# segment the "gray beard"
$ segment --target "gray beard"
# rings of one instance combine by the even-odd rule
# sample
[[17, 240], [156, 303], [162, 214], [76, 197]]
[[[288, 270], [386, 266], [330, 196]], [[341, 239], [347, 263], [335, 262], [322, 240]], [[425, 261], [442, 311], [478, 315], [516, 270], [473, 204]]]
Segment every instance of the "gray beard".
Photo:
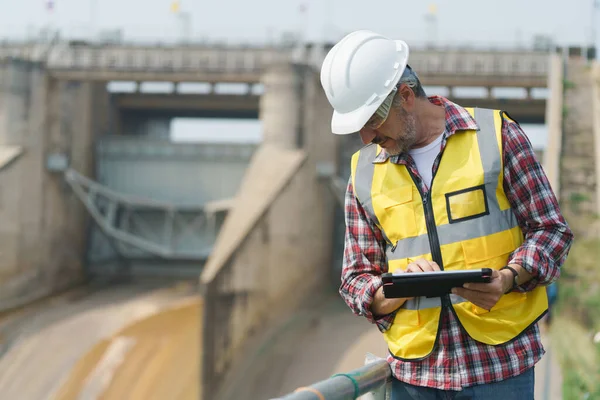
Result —
[[385, 150], [390, 155], [397, 155], [408, 151], [413, 146], [416, 141], [416, 120], [414, 116], [407, 113], [402, 109], [400, 112], [400, 114], [403, 118], [405, 122], [405, 131], [397, 135], [397, 136], [394, 140], [396, 145]]

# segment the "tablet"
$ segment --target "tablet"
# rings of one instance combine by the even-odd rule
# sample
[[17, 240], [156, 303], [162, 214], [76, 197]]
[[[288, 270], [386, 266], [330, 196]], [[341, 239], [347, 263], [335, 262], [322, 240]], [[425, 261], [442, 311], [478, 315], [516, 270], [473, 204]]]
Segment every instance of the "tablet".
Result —
[[472, 270], [446, 271], [424, 272], [411, 272], [398, 274], [386, 273], [382, 275], [383, 281], [383, 290], [385, 298], [406, 298], [422, 296], [429, 297], [439, 297], [450, 293], [452, 288], [456, 287], [460, 287], [465, 283], [475, 282], [480, 283], [489, 283], [492, 275], [492, 269], [487, 268]]

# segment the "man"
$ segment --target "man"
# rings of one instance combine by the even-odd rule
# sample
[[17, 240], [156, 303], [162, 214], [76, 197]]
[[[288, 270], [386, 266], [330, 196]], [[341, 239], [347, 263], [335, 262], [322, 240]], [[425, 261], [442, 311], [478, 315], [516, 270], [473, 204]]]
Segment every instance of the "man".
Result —
[[[573, 236], [560, 212], [555, 196], [526, 136], [517, 122], [501, 111], [464, 108], [440, 96], [427, 97], [417, 76], [408, 65], [409, 49], [406, 43], [368, 31], [357, 31], [346, 36], [327, 53], [321, 72], [321, 84], [334, 111], [331, 124], [334, 134], [358, 133], [366, 146], [352, 157], [352, 172], [346, 194], [346, 230], [344, 260], [340, 293], [353, 312], [376, 324], [389, 346], [388, 361], [393, 372], [392, 397], [398, 399], [472, 398], [479, 399], [534, 399], [534, 366], [544, 354], [537, 323], [547, 310], [545, 286], [556, 280], [570, 248]], [[440, 298], [393, 299], [383, 296], [381, 273], [416, 273], [427, 271], [493, 268], [492, 282], [467, 284]]]

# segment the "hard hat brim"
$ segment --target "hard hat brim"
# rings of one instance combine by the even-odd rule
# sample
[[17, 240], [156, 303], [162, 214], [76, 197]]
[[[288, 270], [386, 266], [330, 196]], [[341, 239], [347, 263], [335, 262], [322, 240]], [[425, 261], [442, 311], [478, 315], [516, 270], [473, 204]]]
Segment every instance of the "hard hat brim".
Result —
[[357, 109], [347, 113], [340, 113], [334, 110], [332, 115], [331, 126], [332, 131], [334, 134], [341, 135], [356, 133], [360, 131], [382, 103], [398, 82], [402, 76], [408, 62], [408, 46], [403, 40], [395, 40], [398, 49], [404, 49], [406, 55], [403, 60], [401, 60], [398, 66], [398, 72], [394, 78], [390, 83], [388, 92], [381, 95], [379, 99], [372, 104], [364, 105]]
[[359, 132], [364, 126], [369, 119], [375, 112], [380, 105], [380, 101], [367, 106], [366, 105], [358, 109], [348, 113], [340, 113], [336, 111], [333, 112], [331, 123], [331, 128], [333, 133], [339, 135], [345, 135]]

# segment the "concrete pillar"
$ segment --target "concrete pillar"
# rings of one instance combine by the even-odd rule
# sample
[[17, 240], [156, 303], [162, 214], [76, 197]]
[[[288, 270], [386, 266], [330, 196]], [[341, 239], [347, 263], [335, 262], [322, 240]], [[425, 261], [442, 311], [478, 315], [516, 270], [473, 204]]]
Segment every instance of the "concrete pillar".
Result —
[[[46, 135], [45, 150], [45, 158], [50, 154], [63, 154], [69, 159], [69, 166], [85, 176], [95, 179], [95, 138], [108, 130], [109, 96], [105, 84], [93, 82], [59, 81], [48, 79], [46, 96], [47, 112], [47, 126], [49, 130]], [[92, 220], [82, 203], [65, 183], [62, 173], [47, 171], [43, 177], [43, 241], [40, 245], [46, 248], [45, 257], [40, 267], [55, 291], [80, 281], [84, 275], [84, 264], [87, 245], [87, 229]]]
[[0, 145], [17, 145], [23, 147], [23, 155], [11, 165], [0, 171], [0, 187], [10, 187], [10, 198], [0, 198], [0, 254], [11, 259], [0, 259], [0, 310], [20, 305], [76, 284], [83, 279], [88, 217], [83, 205], [66, 184], [61, 171], [52, 171], [47, 168], [50, 156], [59, 155], [68, 161], [71, 167], [88, 176], [94, 177], [93, 148], [94, 136], [105, 129], [105, 124], [98, 122], [105, 119], [104, 111], [108, 110], [105, 87], [94, 83], [60, 82], [50, 78], [40, 65], [22, 62], [12, 62], [1, 74], [8, 74], [10, 87], [3, 85], [0, 89]]
[[2, 118], [4, 129], [0, 134], [0, 144], [9, 145], [20, 145], [25, 138], [27, 131], [28, 109], [30, 86], [30, 73], [32, 68], [32, 64], [19, 61], [7, 61], [2, 68], [3, 81], [2, 88], [4, 96]]
[[[27, 190], [35, 185], [38, 181], [34, 175], [41, 170], [41, 166], [33, 164], [37, 151], [29, 145], [32, 139], [27, 126], [29, 112], [28, 107], [31, 100], [29, 80], [32, 68], [31, 64], [8, 60], [0, 62], [0, 153], [4, 154], [10, 149], [22, 149], [23, 153], [7, 165], [0, 165], [0, 310], [14, 306], [27, 290], [35, 291], [29, 284], [36, 277], [37, 271], [23, 257], [22, 249], [29, 244], [22, 242], [24, 228], [32, 229], [31, 237], [39, 233], [39, 207], [35, 207], [41, 193]], [[22, 217], [28, 218], [27, 222], [37, 222], [37, 224], [23, 225]], [[34, 168], [39, 167], [28, 176], [27, 167]], [[35, 257], [37, 252], [29, 256]], [[34, 247], [29, 250], [35, 252]]]
[[[63, 287], [78, 281], [83, 277], [83, 263], [85, 254], [87, 214], [82, 204], [65, 183], [62, 173], [47, 172], [44, 178], [43, 184], [44, 200], [43, 208], [44, 220], [43, 232], [46, 259], [43, 265], [43, 269], [54, 287]], [[92, 108], [93, 84], [89, 83], [57, 81], [53, 79], [49, 81], [47, 94], [49, 107], [47, 113], [49, 131], [46, 144], [46, 154], [61, 154], [68, 158], [70, 167], [87, 176], [93, 176], [93, 133]]]
[[260, 98], [259, 109], [259, 117], [263, 123], [263, 141], [289, 149], [301, 147], [303, 143], [301, 115], [303, 111], [303, 101], [302, 68], [292, 64], [278, 64], [270, 68], [264, 75], [262, 79], [265, 92]]
[[[69, 285], [73, 276], [66, 271], [73, 263], [55, 255], [50, 249], [67, 249], [76, 251], [76, 245], [60, 232], [56, 233], [65, 221], [57, 221], [53, 219], [60, 210], [55, 206], [46, 168], [46, 158], [56, 147], [57, 141], [51, 140], [49, 128], [60, 124], [47, 117], [48, 106], [59, 99], [49, 95], [48, 77], [40, 65], [19, 61], [12, 61], [5, 70], [11, 84], [2, 88], [0, 111], [4, 123], [0, 130], [0, 144], [13, 145], [23, 147], [23, 155], [11, 165], [0, 171], [1, 187], [11, 187], [11, 198], [5, 200], [0, 215], [0, 222], [3, 232], [1, 240], [3, 244], [0, 277], [0, 309], [12, 308], [44, 296]], [[56, 285], [57, 280], [66, 282], [66, 286]], [[76, 208], [71, 208], [70, 213], [77, 213]], [[76, 280], [82, 275], [80, 267]], [[64, 181], [57, 184], [64, 189]], [[78, 237], [84, 236], [78, 231]]]
[[[343, 211], [333, 195], [329, 173], [345, 181], [349, 175], [350, 165], [350, 159], [344, 160], [340, 166], [340, 159], [342, 140], [340, 135], [334, 135], [331, 131], [331, 120], [333, 109], [329, 103], [320, 83], [318, 69], [311, 69], [305, 76], [304, 121], [305, 147], [308, 153], [308, 160], [313, 162], [317, 170], [316, 181], [314, 195], [319, 201], [318, 206], [314, 208], [317, 213], [314, 228], [318, 233], [314, 234], [315, 241], [311, 246], [324, 254], [325, 264], [329, 266], [325, 280], [333, 283], [334, 286], [339, 284], [340, 275], [341, 257], [343, 253], [343, 230], [339, 229], [339, 221], [343, 222]], [[359, 134], [354, 135], [343, 135], [345, 137], [360, 141]]]
[[[306, 278], [298, 284], [298, 293], [314, 290], [326, 281], [331, 271], [334, 199], [330, 192], [328, 178], [321, 176], [320, 171], [335, 171], [336, 139], [330, 130], [331, 109], [320, 86], [318, 72], [305, 66], [289, 65], [276, 67], [264, 76], [265, 92], [260, 104], [260, 111], [263, 122], [265, 143], [286, 149], [298, 148], [304, 150], [307, 160], [278, 199], [271, 207], [267, 217], [267, 224], [271, 246], [269, 253], [265, 257], [273, 268], [274, 274], [287, 274], [284, 269], [274, 268], [285, 260], [288, 268], [301, 269]], [[270, 294], [273, 300], [282, 298], [289, 289], [282, 286], [282, 291], [272, 290]]]
[[93, 111], [92, 116], [93, 120], [92, 127], [94, 136], [98, 137], [102, 135], [115, 134], [115, 117], [110, 94], [107, 89], [107, 82], [95, 82], [91, 83], [92, 89], [92, 109]]
[[35, 292], [44, 293], [51, 293], [52, 287], [44, 287], [43, 280], [46, 276], [43, 267], [46, 263], [44, 221], [44, 187], [46, 155], [44, 137], [47, 131], [45, 113], [47, 103], [47, 77], [45, 72], [40, 66], [32, 71], [30, 76], [31, 80], [28, 129], [28, 135], [21, 143], [24, 148], [24, 153], [19, 165], [21, 178], [18, 187], [20, 194], [20, 200], [18, 216], [20, 228], [19, 241], [19, 267], [25, 276], [38, 276], [40, 281], [31, 280], [25, 287]]

